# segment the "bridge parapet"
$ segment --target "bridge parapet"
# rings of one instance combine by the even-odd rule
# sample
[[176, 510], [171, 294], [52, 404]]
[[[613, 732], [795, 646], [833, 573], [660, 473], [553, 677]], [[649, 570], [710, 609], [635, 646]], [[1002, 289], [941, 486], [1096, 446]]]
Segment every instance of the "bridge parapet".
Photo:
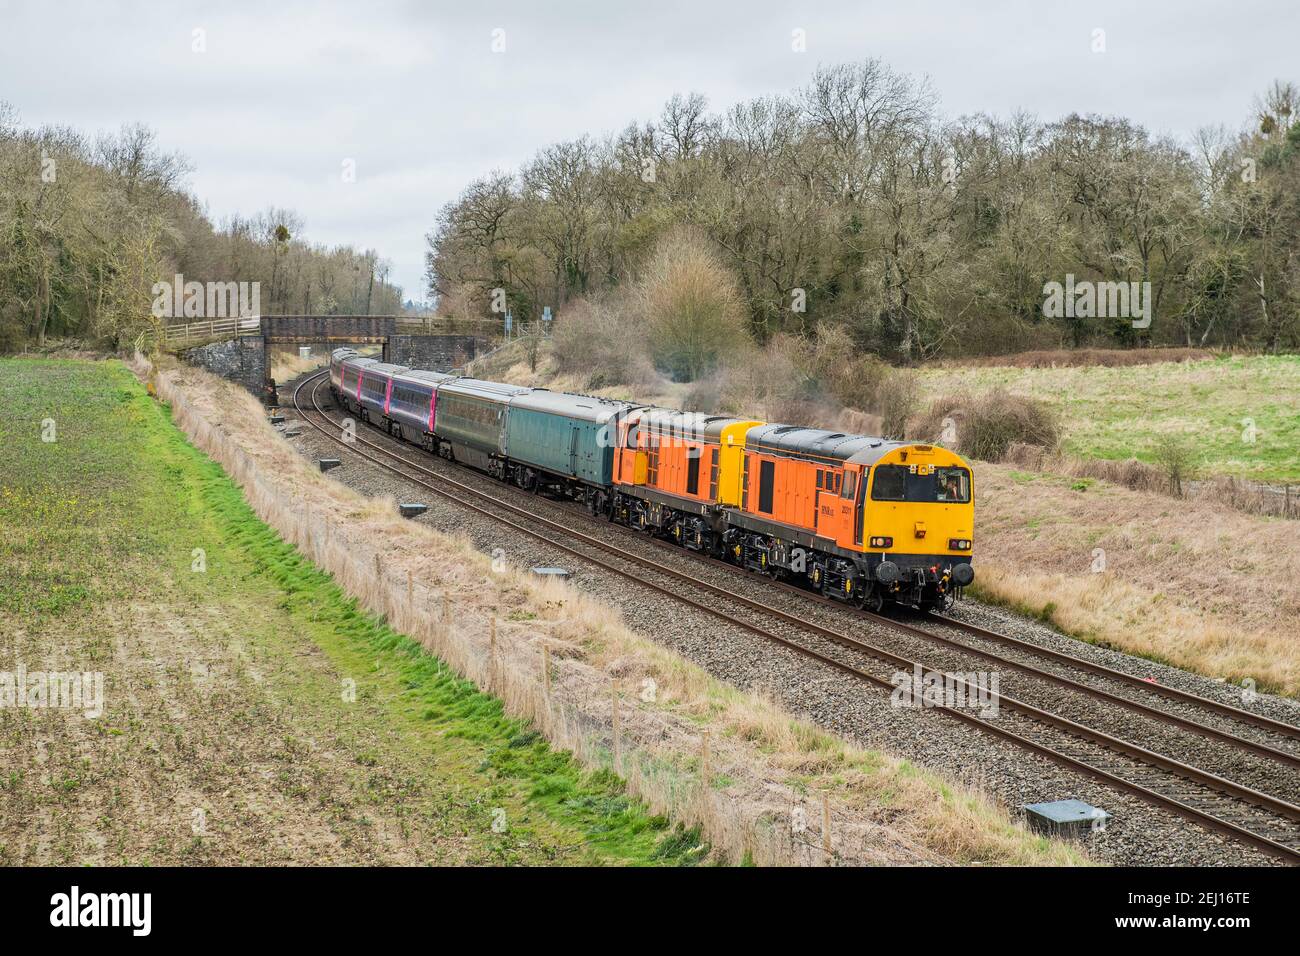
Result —
[[261, 317], [261, 329], [263, 337], [268, 344], [300, 343], [305, 344], [324, 342], [384, 343], [394, 333], [397, 325], [395, 316], [342, 316], [280, 315]]
[[172, 349], [188, 348], [202, 343], [247, 337], [261, 337], [268, 344], [367, 343], [384, 343], [396, 335], [471, 335], [486, 342], [501, 336], [500, 322], [492, 319], [454, 319], [442, 316], [420, 317], [385, 315], [267, 315], [259, 317], [242, 317], [207, 319], [169, 325], [163, 327], [163, 346]]

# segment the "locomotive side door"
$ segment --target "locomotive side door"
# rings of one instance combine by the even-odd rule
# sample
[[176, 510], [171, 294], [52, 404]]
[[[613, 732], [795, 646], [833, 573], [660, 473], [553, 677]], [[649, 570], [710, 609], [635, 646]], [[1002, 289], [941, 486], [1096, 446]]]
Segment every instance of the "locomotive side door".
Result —
[[840, 498], [841, 485], [845, 474], [837, 469], [818, 466], [814, 489], [815, 499], [815, 518], [814, 529], [819, 536], [838, 542], [845, 524], [843, 510]]
[[836, 508], [839, 518], [836, 541], [842, 547], [852, 549], [861, 545], [862, 531], [862, 502], [865, 489], [865, 474], [853, 466], [845, 466], [837, 495]]

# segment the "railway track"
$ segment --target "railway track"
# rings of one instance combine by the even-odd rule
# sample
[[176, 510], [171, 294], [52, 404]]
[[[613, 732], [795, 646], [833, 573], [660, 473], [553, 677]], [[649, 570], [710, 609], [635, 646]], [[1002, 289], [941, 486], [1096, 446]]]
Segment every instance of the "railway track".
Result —
[[[300, 381], [293, 394], [294, 407], [305, 422], [330, 440], [375, 465], [457, 504], [727, 623], [739, 627], [868, 684], [893, 692], [898, 684], [887, 676], [920, 668], [924, 673], [944, 673], [850, 634], [799, 617], [629, 551], [431, 469], [411, 457], [425, 454], [403, 444], [401, 454], [358, 435], [346, 442], [339, 426], [319, 404], [318, 393], [327, 371]], [[966, 724], [1288, 862], [1300, 864], [1300, 806], [1029, 703], [998, 694], [998, 713], [993, 717], [940, 703], [927, 708]], [[1290, 767], [1300, 766], [1300, 759], [1290, 752], [989, 652], [910, 624], [862, 612], [880, 623], [1072, 690]], [[1139, 678], [946, 617], [933, 620], [990, 641], [1010, 642], [1106, 677], [1149, 685]], [[1265, 729], [1288, 740], [1300, 739], [1300, 728], [1168, 687], [1174, 698]], [[951, 685], [965, 692], [980, 692], [954, 674]], [[816, 600], [826, 600], [787, 584], [782, 585]], [[682, 594], [683, 585], [700, 593], [704, 598]], [[310, 409], [302, 406], [303, 393], [309, 387]]]

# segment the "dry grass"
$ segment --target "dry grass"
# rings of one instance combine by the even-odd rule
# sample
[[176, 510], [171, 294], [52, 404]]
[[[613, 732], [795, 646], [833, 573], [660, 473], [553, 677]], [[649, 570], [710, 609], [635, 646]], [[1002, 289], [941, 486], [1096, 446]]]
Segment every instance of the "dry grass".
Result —
[[[862, 750], [780, 711], [770, 701], [717, 682], [700, 669], [626, 629], [612, 612], [562, 583], [538, 580], [515, 568], [496, 569], [467, 543], [399, 518], [391, 501], [371, 501], [314, 471], [269, 427], [257, 402], [238, 388], [197, 370], [155, 370], [137, 357], [137, 373], [152, 380], [182, 429], [234, 478], [257, 514], [364, 604], [504, 702], [508, 713], [533, 721], [549, 739], [591, 767], [613, 767], [649, 805], [703, 831], [725, 858], [768, 864], [822, 864], [821, 794], [830, 800], [834, 862], [864, 864], [971, 862], [1004, 864], [1085, 863], [1079, 849], [1033, 837], [987, 798], [878, 752]], [[803, 805], [809, 823], [806, 833], [791, 832], [792, 810]], [[656, 681], [655, 700], [646, 702], [638, 691], [646, 677]], [[550, 648], [550, 693], [542, 677], [543, 648]], [[702, 779], [701, 764], [707, 752], [708, 779]]]
[[[1053, 475], [1102, 480], [1133, 490], [1169, 494], [1175, 491], [1174, 477], [1168, 464], [1152, 465], [1133, 458], [1117, 459], [1083, 458], [1061, 452], [1053, 452], [1042, 445], [1013, 441], [999, 460], [1003, 463]], [[1300, 518], [1300, 489], [1263, 485], [1234, 477], [1219, 475], [1207, 479], [1190, 481], [1183, 477], [1178, 483], [1182, 488], [1177, 498], [1199, 500], [1253, 515], [1291, 519]]]
[[[976, 466], [979, 552], [978, 594], [1051, 620], [1066, 633], [1233, 682], [1252, 677], [1262, 689], [1300, 696], [1300, 598], [1286, 583], [1300, 564], [1300, 543], [1293, 524], [1260, 516], [1300, 514], [1300, 492], [1286, 495], [1228, 475], [1184, 483], [1184, 498], [1169, 497], [1170, 477], [1160, 466], [1130, 458], [1095, 458], [1050, 449], [1041, 429], [1010, 435], [1001, 465]], [[723, 378], [695, 385], [696, 407], [758, 414], [772, 419], [877, 435], [882, 431], [881, 417], [798, 400], [798, 390], [781, 385], [805, 374], [789, 349], [755, 353], [766, 358], [726, 370]], [[635, 394], [625, 390], [618, 396], [690, 408], [689, 393], [661, 383], [656, 394]], [[1215, 384], [1194, 366], [1166, 366], [1194, 376], [1197, 387]], [[1091, 574], [1094, 547], [1106, 551], [1108, 572]], [[940, 426], [942, 416], [912, 423], [917, 435]], [[715, 404], [720, 398], [735, 401], [737, 408]]]
[[1081, 349], [1057, 349], [1030, 351], [1003, 355], [981, 356], [951, 359], [935, 363], [939, 367], [988, 367], [1049, 368], [1090, 366], [1125, 367], [1170, 362], [1192, 361], [1212, 358], [1216, 354], [1212, 350], [1193, 348], [1104, 349], [1085, 348]]
[[287, 382], [309, 371], [323, 367], [329, 363], [330, 348], [328, 344], [312, 345], [312, 355], [305, 359], [300, 357], [296, 346], [289, 348], [274, 348], [269, 357], [271, 362], [271, 378], [278, 382]]
[[[1069, 634], [1229, 681], [1255, 680], [1260, 689], [1300, 696], [1300, 594], [1283, 583], [1300, 561], [1300, 546], [1291, 523], [1243, 514], [1210, 499], [1175, 500], [1161, 494], [1130, 490], [1105, 483], [1020, 471], [1005, 465], [981, 465], [977, 471], [977, 513], [979, 517], [978, 594], [1049, 619]], [[1105, 571], [1092, 572], [1097, 548], [1104, 552]]]

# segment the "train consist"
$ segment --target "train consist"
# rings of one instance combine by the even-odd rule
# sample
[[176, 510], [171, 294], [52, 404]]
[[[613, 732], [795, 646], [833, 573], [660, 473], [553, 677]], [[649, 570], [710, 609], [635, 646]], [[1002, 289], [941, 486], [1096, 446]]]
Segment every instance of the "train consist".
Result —
[[941, 447], [671, 409], [484, 381], [386, 364], [343, 347], [331, 353], [330, 386], [336, 402], [357, 417], [429, 452], [526, 489], [576, 499], [592, 513], [779, 579], [803, 583], [829, 596], [878, 611], [890, 602], [941, 611], [972, 581], [973, 490], [971, 469], [959, 456]]

